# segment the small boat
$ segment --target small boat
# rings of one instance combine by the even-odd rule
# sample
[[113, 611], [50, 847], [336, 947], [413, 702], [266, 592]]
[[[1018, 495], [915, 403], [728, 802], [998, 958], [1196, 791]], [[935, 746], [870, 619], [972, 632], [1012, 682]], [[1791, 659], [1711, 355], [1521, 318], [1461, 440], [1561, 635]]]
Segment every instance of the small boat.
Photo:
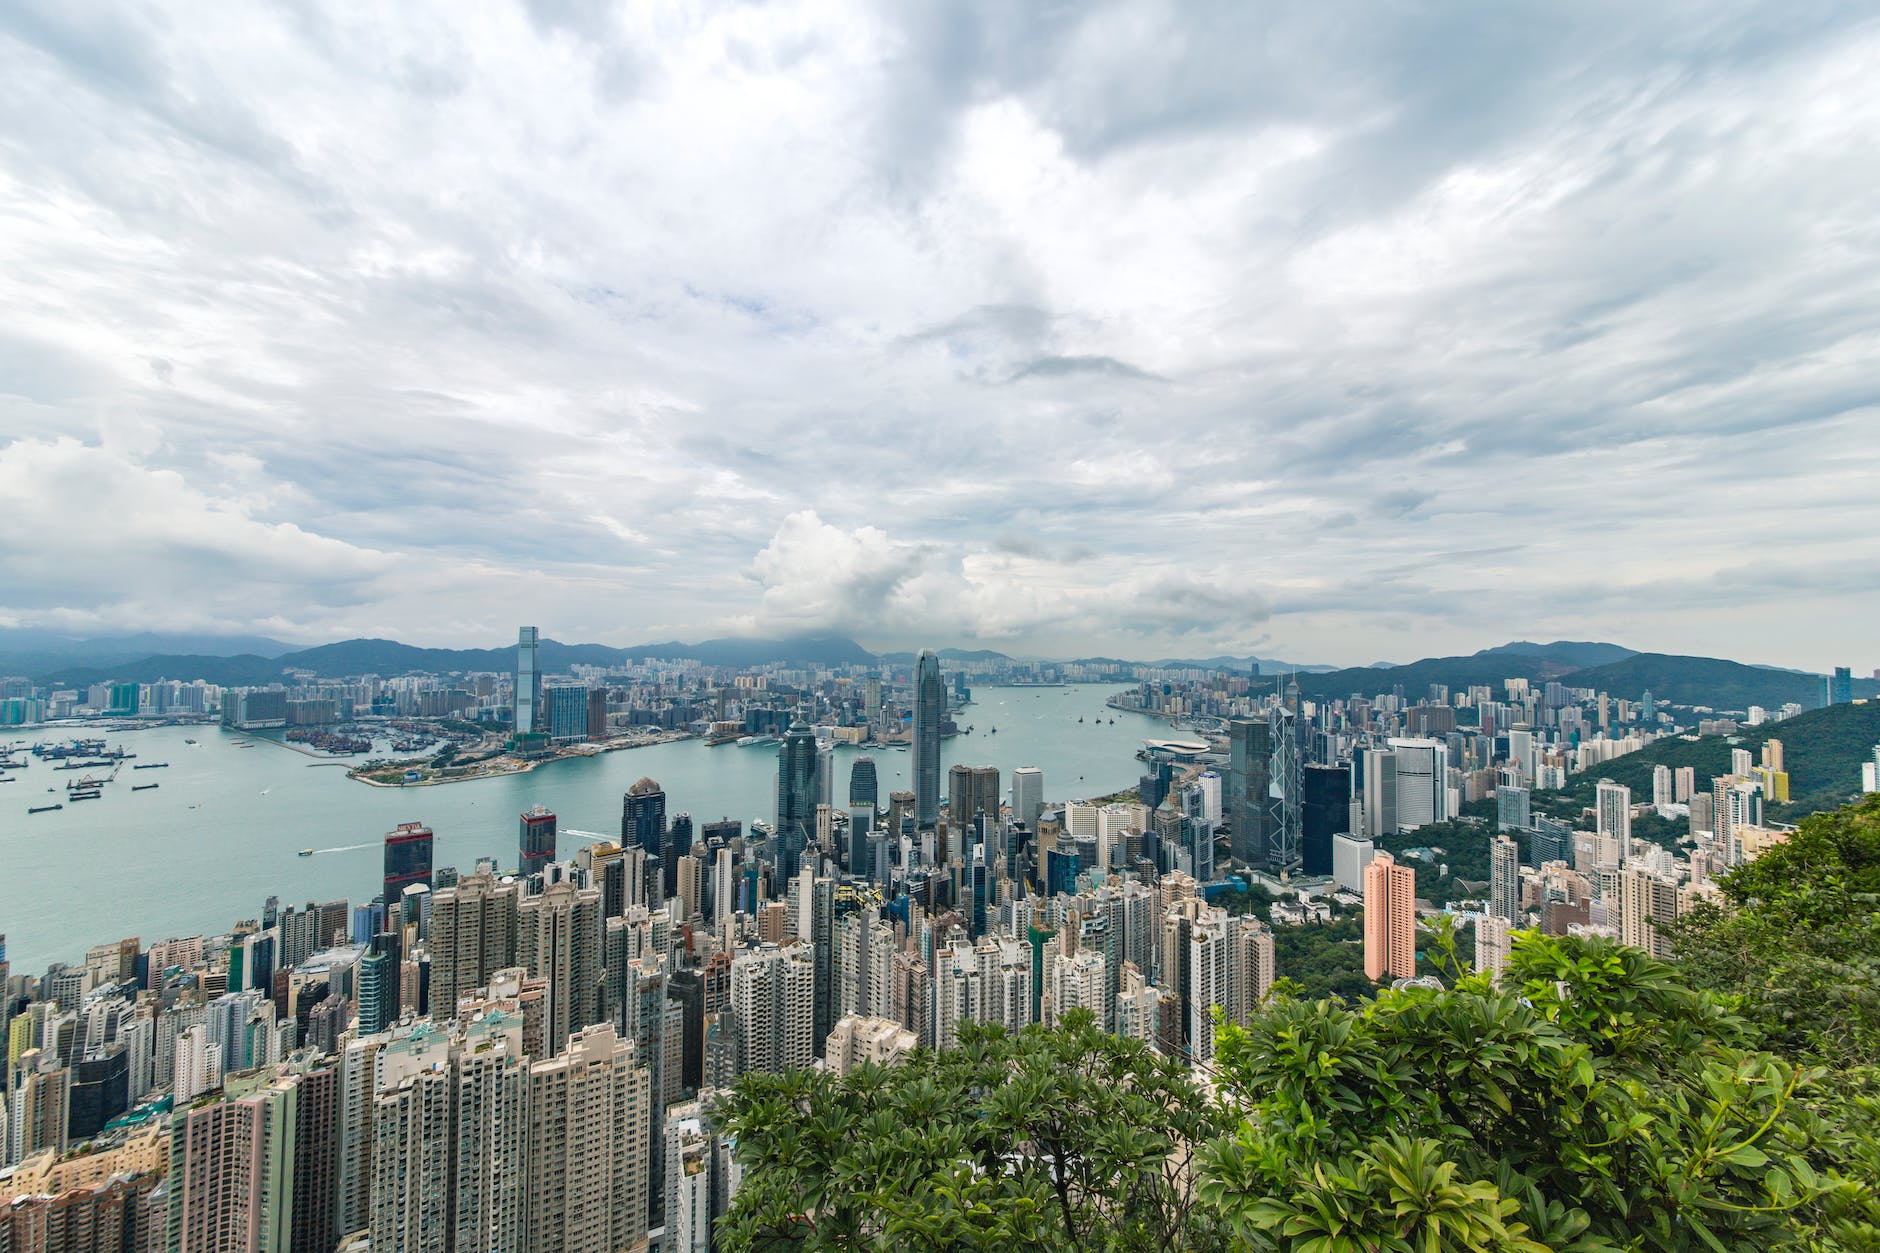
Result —
[[28, 813], [33, 814], [63, 809], [63, 804], [53, 804], [53, 805], [34, 807], [29, 807]]
[[300, 857], [310, 857], [315, 851], [311, 848], [307, 848], [300, 851], [298, 855]]
[[160, 786], [156, 782], [142, 785], [135, 785], [130, 789], [133, 791], [152, 790]]
[[194, 739], [187, 738], [183, 741], [186, 746], [195, 746], [198, 742]]
[[1081, 716], [1077, 719], [1080, 724], [1085, 722], [1085, 717]]

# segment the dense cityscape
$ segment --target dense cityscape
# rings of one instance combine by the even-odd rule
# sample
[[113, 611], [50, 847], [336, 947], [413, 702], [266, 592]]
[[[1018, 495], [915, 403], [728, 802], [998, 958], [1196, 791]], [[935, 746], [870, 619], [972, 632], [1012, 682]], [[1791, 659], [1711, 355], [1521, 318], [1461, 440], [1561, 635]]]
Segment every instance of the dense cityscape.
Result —
[[[67, 795], [109, 786], [135, 757], [85, 728], [194, 720], [204, 735], [267, 737], [344, 759], [385, 740], [421, 755], [388, 758], [400, 785], [482, 778], [477, 756], [523, 768], [580, 747], [631, 747], [651, 731], [696, 736], [723, 753], [775, 753], [775, 814], [695, 824], [684, 798], [643, 777], [621, 796], [618, 833], [569, 839], [543, 804], [518, 814], [512, 855], [435, 865], [432, 828], [415, 819], [383, 834], [383, 878], [352, 900], [258, 902], [257, 915], [186, 937], [109, 936], [40, 973], [0, 969], [7, 1101], [0, 1109], [0, 1248], [708, 1250], [739, 1189], [742, 1167], [715, 1111], [743, 1077], [815, 1068], [837, 1077], [959, 1045], [964, 1031], [1081, 1021], [1207, 1075], [1223, 1028], [1246, 1028], [1283, 979], [1340, 997], [1444, 983], [1425, 949], [1449, 936], [1491, 980], [1507, 967], [1514, 935], [1604, 936], [1669, 959], [1675, 924], [1736, 868], [1786, 840], [1803, 813], [1792, 748], [1821, 743], [1810, 723], [1871, 737], [1859, 758], [1837, 745], [1833, 800], [1880, 790], [1880, 726], [1845, 668], [1818, 681], [1818, 700], [1730, 711], [1577, 685], [1570, 664], [1474, 660], [1526, 671], [1494, 682], [1304, 696], [1323, 676], [1100, 663], [1038, 664], [922, 651], [909, 662], [707, 667], [677, 659], [545, 674], [537, 629], [522, 627], [511, 667], [501, 672], [266, 684], [114, 683], [51, 693], [24, 679], [9, 708], [57, 716], [0, 760], [12, 779], [85, 768]], [[1139, 785], [1113, 796], [1082, 796], [1025, 762], [941, 766], [941, 744], [975, 714], [973, 686], [1034, 687], [1093, 677], [1135, 679], [1109, 703], [1169, 721], [1168, 734], [1144, 740]], [[912, 788], [884, 792], [875, 754], [907, 752]], [[1712, 747], [1724, 770], [1670, 764], [1663, 750]], [[837, 777], [834, 744], [865, 747]]]
[[1284, 5], [1227, 0], [740, 0], [194, 4], [0, 0], [0, 1253], [1880, 1253], [1880, 310], [1880, 7], [1850, 1]]

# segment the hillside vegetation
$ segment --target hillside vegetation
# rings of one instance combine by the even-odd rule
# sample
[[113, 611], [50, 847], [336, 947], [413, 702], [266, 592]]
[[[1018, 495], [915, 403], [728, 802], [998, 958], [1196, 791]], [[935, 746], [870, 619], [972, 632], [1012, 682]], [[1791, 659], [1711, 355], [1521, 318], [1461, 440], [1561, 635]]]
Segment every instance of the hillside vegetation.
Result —
[[1781, 740], [1790, 781], [1790, 805], [1768, 807], [1769, 816], [1789, 822], [1807, 814], [1835, 809], [1859, 795], [1862, 763], [1872, 759], [1873, 746], [1880, 741], [1880, 700], [1834, 706], [1740, 731], [1737, 735], [1665, 739], [1572, 777], [1566, 790], [1536, 793], [1532, 802], [1538, 811], [1558, 816], [1576, 816], [1581, 808], [1593, 805], [1598, 781], [1607, 777], [1632, 789], [1634, 801], [1650, 801], [1654, 768], [1660, 764], [1674, 770], [1687, 766], [1694, 768], [1698, 789], [1707, 789], [1712, 778], [1730, 772], [1732, 749], [1747, 748], [1759, 764], [1763, 744], [1770, 739]]

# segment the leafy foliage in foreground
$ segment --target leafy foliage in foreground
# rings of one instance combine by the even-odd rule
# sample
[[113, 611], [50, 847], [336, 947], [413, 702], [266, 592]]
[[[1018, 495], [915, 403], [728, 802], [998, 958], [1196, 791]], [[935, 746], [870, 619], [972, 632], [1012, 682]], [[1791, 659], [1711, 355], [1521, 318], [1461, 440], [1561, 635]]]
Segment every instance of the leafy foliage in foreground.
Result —
[[1203, 1199], [1230, 1219], [1249, 1247], [1304, 1250], [1373, 1249], [1654, 1250], [1775, 1248], [1825, 1237], [1832, 1222], [1829, 1206], [1854, 1202], [1860, 1189], [1833, 1176], [1834, 1157], [1819, 1148], [1832, 1131], [1800, 1096], [1815, 1075], [1777, 1057], [1744, 1049], [1743, 1026], [1644, 953], [1603, 941], [1526, 935], [1519, 940], [1501, 991], [1475, 976], [1448, 991], [1388, 992], [1356, 1011], [1322, 1003], [1282, 1002], [1244, 1029], [1222, 1028], [1221, 1087], [1243, 1121], [1204, 1155]]
[[1765, 1046], [1783, 1054], [1818, 1061], [1840, 1071], [1880, 1067], [1880, 795], [1846, 810], [1807, 818], [1789, 840], [1728, 875], [1721, 883], [1729, 908], [1703, 905], [1676, 925], [1674, 938], [1683, 967], [1697, 986], [1726, 995], [1760, 1032]]
[[843, 1080], [822, 1072], [745, 1076], [715, 1116], [735, 1139], [746, 1176], [718, 1237], [727, 1249], [960, 1249], [1139, 1250], [1227, 1247], [1226, 1237], [1195, 1204], [1192, 1154], [1219, 1129], [1216, 1113], [1182, 1066], [1095, 1027], [1088, 1012], [1077, 1011], [1057, 1029], [1034, 1027], [1013, 1035], [996, 1028], [963, 1026], [958, 1049], [920, 1053], [892, 1071], [864, 1065]]
[[1669, 965], [1605, 940], [1520, 935], [1501, 984], [1460, 973], [1444, 936], [1431, 961], [1455, 986], [1382, 993], [1358, 1005], [1301, 999], [1289, 981], [1246, 1029], [1220, 1025], [1210, 1094], [1177, 1065], [1099, 1031], [1081, 1014], [1057, 1030], [967, 1031], [962, 1049], [916, 1056], [901, 1070], [746, 1077], [720, 1111], [748, 1174], [720, 1234], [726, 1248], [1192, 1249], [1441, 1251], [1880, 1250], [1880, 1086], [1876, 962], [1880, 962], [1880, 799], [1809, 822], [1792, 840], [1724, 881], [1729, 910], [1701, 911], [1679, 931], [1684, 964]]

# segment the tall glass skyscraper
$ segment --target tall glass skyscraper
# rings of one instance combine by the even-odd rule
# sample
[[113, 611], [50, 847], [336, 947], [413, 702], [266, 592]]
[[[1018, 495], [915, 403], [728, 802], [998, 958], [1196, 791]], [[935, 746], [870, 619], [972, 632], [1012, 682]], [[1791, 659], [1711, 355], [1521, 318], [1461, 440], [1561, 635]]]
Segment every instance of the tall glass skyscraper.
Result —
[[538, 629], [532, 625], [519, 628], [516, 678], [514, 691], [513, 726], [517, 735], [536, 732], [536, 719], [540, 695], [540, 675], [538, 663]]
[[1265, 865], [1272, 747], [1270, 726], [1265, 720], [1239, 719], [1229, 725], [1230, 761], [1227, 803], [1233, 861], [1246, 866]]
[[788, 729], [779, 750], [774, 864], [777, 868], [779, 882], [786, 884], [797, 874], [803, 852], [815, 827], [819, 790], [817, 745], [814, 731], [799, 720]]
[[921, 827], [931, 827], [937, 823], [941, 785], [940, 760], [940, 728], [946, 709], [946, 688], [940, 672], [938, 656], [931, 650], [922, 650], [918, 656], [914, 678], [912, 744], [916, 822]]
[[856, 757], [851, 766], [849, 786], [849, 804], [851, 808], [863, 805], [878, 810], [878, 782], [875, 762], [871, 756], [864, 755]]

